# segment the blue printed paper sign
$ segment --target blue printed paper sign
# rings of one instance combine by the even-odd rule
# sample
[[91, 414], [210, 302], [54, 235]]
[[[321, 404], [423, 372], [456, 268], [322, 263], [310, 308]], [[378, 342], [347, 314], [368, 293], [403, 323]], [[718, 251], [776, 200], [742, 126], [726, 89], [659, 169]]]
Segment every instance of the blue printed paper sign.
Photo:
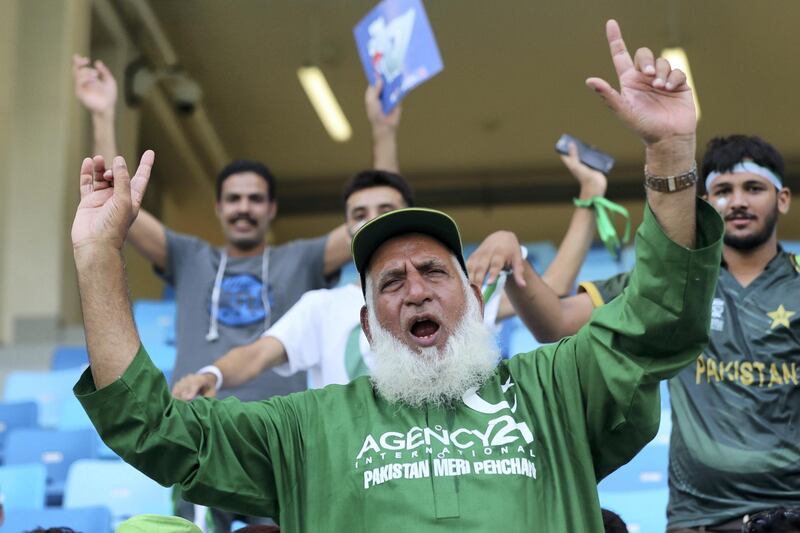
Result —
[[382, 76], [384, 84], [381, 96], [383, 111], [388, 114], [412, 89], [441, 71], [443, 66], [440, 54], [429, 22], [421, 0], [384, 0], [369, 12], [354, 28], [354, 34], [360, 57], [370, 84], [374, 84], [376, 70]]

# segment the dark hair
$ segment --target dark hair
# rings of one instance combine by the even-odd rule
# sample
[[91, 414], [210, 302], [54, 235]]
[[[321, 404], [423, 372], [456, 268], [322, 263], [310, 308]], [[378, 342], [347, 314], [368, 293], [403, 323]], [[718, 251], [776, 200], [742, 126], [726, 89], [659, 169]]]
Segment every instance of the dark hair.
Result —
[[235, 160], [224, 167], [218, 174], [216, 180], [216, 198], [219, 202], [221, 198], [222, 186], [224, 181], [233, 174], [248, 172], [252, 172], [264, 178], [267, 184], [267, 197], [269, 201], [277, 200], [275, 178], [268, 168], [263, 164], [255, 161], [245, 160]]
[[755, 136], [747, 136], [738, 134], [725, 137], [715, 137], [708, 142], [701, 166], [701, 173], [703, 180], [714, 170], [723, 173], [729, 171], [737, 164], [745, 159], [749, 159], [761, 166], [768, 168], [782, 178], [784, 174], [784, 160], [776, 148], [759, 137]]
[[50, 527], [46, 528], [40, 527], [35, 528], [37, 529], [32, 529], [29, 531], [22, 533], [79, 533], [70, 527]]
[[601, 509], [605, 533], [627, 533], [628, 531], [626, 524], [619, 515], [607, 509]]
[[400, 193], [404, 200], [407, 207], [413, 207], [414, 203], [414, 194], [408, 182], [400, 174], [382, 170], [365, 170], [356, 174], [349, 180], [345, 186], [343, 194], [343, 199], [345, 204], [350, 196], [356, 192], [365, 189], [380, 186], [385, 186], [392, 187]]
[[751, 515], [749, 519], [742, 527], [742, 533], [796, 533], [800, 532], [800, 508], [787, 509], [783, 507], [778, 507]]

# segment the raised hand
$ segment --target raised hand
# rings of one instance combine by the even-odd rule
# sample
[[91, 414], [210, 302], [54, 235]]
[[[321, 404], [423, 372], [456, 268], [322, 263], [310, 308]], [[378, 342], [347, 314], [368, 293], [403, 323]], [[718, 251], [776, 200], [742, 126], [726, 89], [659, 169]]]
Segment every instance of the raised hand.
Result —
[[374, 131], [383, 129], [394, 132], [399, 126], [401, 115], [401, 105], [396, 106], [387, 116], [383, 111], [380, 96], [383, 86], [383, 81], [380, 75], [376, 73], [376, 83], [367, 87], [365, 94], [365, 105], [368, 119]]
[[586, 80], [588, 86], [599, 93], [610, 109], [648, 145], [674, 137], [694, 136], [696, 128], [696, 115], [691, 90], [687, 84], [685, 75], [681, 70], [671, 68], [670, 64], [663, 58], [654, 59], [653, 52], [647, 48], [639, 48], [632, 59], [623, 40], [619, 26], [615, 20], [609, 20], [605, 28], [612, 58], [619, 80], [620, 89], [618, 93], [606, 80], [594, 77]]
[[172, 393], [175, 398], [188, 401], [200, 396], [211, 397], [216, 397], [216, 378], [213, 374], [205, 373], [200, 374], [190, 374], [183, 377], [173, 386]]
[[569, 143], [568, 149], [569, 154], [560, 156], [563, 163], [580, 184], [580, 199], [588, 199], [594, 196], [604, 196], [607, 188], [607, 177], [601, 172], [588, 166], [581, 162], [578, 150], [574, 143]]
[[78, 248], [93, 244], [103, 244], [118, 249], [122, 248], [130, 226], [137, 216], [150, 175], [154, 159], [154, 152], [148, 149], [142, 156], [139, 166], [134, 176], [130, 177], [124, 159], [119, 156], [115, 157], [111, 171], [106, 169], [104, 159], [100, 156], [84, 159], [81, 167], [80, 180], [80, 202], [76, 212], [72, 228], [73, 248]]
[[88, 58], [75, 54], [73, 58], [73, 73], [75, 84], [75, 91], [76, 95], [83, 105], [92, 113], [113, 113], [117, 97], [117, 84], [112, 74], [102, 61], [96, 60], [93, 67]]
[[481, 287], [487, 274], [486, 283], [490, 284], [495, 281], [502, 270], [511, 269], [515, 280], [519, 286], [526, 286], [523, 273], [524, 260], [522, 255], [519, 241], [514, 233], [507, 231], [498, 231], [489, 235], [471, 255], [467, 263], [467, 270], [470, 281]]

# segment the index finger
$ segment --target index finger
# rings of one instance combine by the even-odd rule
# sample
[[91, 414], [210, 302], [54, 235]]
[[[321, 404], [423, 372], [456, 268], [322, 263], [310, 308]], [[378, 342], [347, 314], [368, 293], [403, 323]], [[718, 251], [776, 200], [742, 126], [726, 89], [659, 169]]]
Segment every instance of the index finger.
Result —
[[620, 77], [629, 70], [634, 68], [633, 62], [624, 42], [619, 25], [616, 20], [610, 19], [606, 25], [606, 33], [610, 51], [617, 75]]

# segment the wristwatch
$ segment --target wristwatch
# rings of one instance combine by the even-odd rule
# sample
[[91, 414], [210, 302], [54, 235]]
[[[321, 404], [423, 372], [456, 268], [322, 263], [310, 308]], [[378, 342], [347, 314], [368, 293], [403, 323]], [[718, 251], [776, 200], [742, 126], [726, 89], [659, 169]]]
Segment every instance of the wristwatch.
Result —
[[691, 167], [688, 171], [678, 175], [670, 176], [659, 176], [650, 174], [645, 166], [645, 187], [658, 192], [668, 193], [680, 191], [695, 186], [698, 180], [697, 167], [696, 162], [693, 162]]

